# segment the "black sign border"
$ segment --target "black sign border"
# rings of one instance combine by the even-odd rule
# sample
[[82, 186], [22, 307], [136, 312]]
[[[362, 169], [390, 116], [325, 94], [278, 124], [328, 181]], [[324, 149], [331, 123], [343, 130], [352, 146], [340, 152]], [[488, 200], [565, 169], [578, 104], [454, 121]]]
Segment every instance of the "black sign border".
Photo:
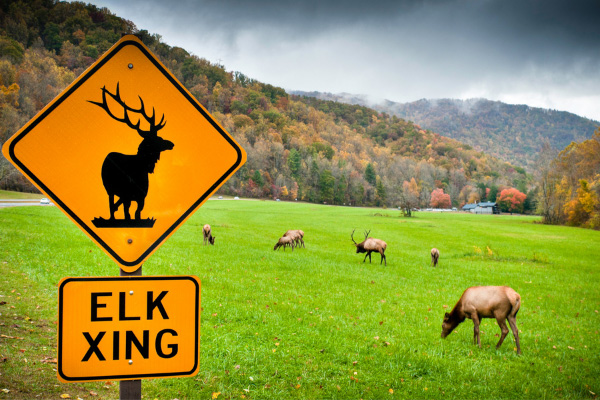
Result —
[[[136, 379], [165, 378], [179, 376], [194, 376], [199, 368], [200, 316], [200, 285], [198, 281], [190, 276], [137, 276], [135, 277], [70, 277], [63, 280], [60, 284], [58, 290], [59, 297], [58, 324], [57, 365], [57, 372], [63, 380], [70, 382], [79, 382], [109, 380], [132, 380]], [[195, 299], [195, 335], [196, 339], [195, 344], [195, 353], [194, 366], [190, 371], [167, 373], [120, 375], [90, 376], [88, 377], [68, 377], [62, 370], [63, 365], [62, 361], [63, 341], [63, 291], [66, 284], [72, 282], [88, 282], [111, 281], [130, 281], [132, 280], [156, 281], [175, 280], [188, 280], [193, 282], [196, 288]]]
[[[217, 188], [223, 183], [242, 162], [242, 153], [240, 148], [232, 139], [213, 119], [172, 75], [161, 64], [156, 58], [143, 44], [131, 39], [126, 39], [121, 42], [97, 63], [76, 80], [75, 84], [57, 97], [43, 113], [35, 117], [29, 125], [10, 143], [9, 150], [10, 157], [29, 178], [33, 181], [63, 210], [110, 255], [121, 265], [128, 267], [139, 265], [172, 234], [191, 213]], [[51, 190], [16, 157], [15, 146], [23, 138], [66, 99], [123, 48], [131, 45], [137, 47], [155, 66], [204, 117], [223, 137], [235, 150], [237, 154], [237, 161], [186, 211], [135, 261], [125, 261], [84, 222]]]

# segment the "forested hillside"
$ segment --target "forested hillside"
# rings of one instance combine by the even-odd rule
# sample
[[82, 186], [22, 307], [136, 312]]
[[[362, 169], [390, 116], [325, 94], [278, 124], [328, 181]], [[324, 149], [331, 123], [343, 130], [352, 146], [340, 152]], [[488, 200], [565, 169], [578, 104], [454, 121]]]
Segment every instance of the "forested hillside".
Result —
[[[288, 95], [283, 89], [251, 79], [240, 72], [227, 71], [222, 65], [214, 64], [179, 47], [172, 47], [162, 42], [160, 36], [137, 28], [133, 22], [119, 18], [106, 9], [83, 3], [67, 3], [48, 0], [36, 0], [27, 2], [3, 1], [0, 10], [0, 142], [3, 143], [81, 73], [125, 33], [135, 33], [235, 138], [248, 153], [248, 161], [222, 189], [223, 193], [245, 196], [357, 205], [402, 206], [431, 206], [432, 192], [442, 190], [449, 195], [454, 206], [481, 199], [495, 200], [495, 194], [506, 188], [515, 187], [524, 192], [529, 188], [530, 178], [522, 168], [514, 167], [458, 141], [441, 136], [398, 117], [365, 107]], [[12, 190], [32, 190], [23, 177], [2, 157], [0, 168], [0, 188]]]
[[401, 103], [386, 101], [372, 105], [367, 97], [345, 93], [337, 94], [310, 92], [304, 95], [326, 100], [331, 100], [354, 104], [369, 105], [375, 109], [412, 121], [427, 129], [468, 144], [481, 151], [530, 170], [534, 167], [535, 162], [543, 143], [547, 141], [553, 149], [560, 151], [572, 142], [578, 142], [591, 138], [600, 123], [568, 112], [531, 107], [524, 105], [514, 105], [483, 99], [457, 100], [453, 99], [421, 100], [408, 103]]

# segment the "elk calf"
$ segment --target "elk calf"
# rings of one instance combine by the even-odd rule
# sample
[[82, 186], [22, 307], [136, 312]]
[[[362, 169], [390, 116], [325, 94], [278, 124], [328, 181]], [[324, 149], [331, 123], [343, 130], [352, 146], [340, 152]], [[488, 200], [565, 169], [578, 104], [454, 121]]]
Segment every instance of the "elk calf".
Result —
[[384, 253], [387, 247], [387, 243], [382, 240], [373, 238], [368, 238], [369, 231], [365, 232], [365, 240], [360, 243], [356, 243], [353, 238], [354, 229], [350, 237], [354, 243], [356, 247], [356, 253], [367, 253], [364, 258], [363, 262], [365, 262], [368, 255], [371, 264], [371, 253], [375, 251], [381, 255], [381, 259], [380, 264], [384, 262], [387, 267], [386, 257]]
[[206, 246], [207, 242], [214, 246], [215, 236], [212, 236], [210, 224], [206, 224], [203, 228], [203, 234], [204, 246], [205, 244]]
[[437, 266], [439, 257], [440, 255], [439, 250], [436, 248], [432, 248], [431, 251], [431, 264], [429, 265], [433, 265], [435, 267]]
[[293, 238], [297, 247], [301, 246], [305, 248], [305, 245], [303, 240], [304, 232], [301, 230], [288, 230], [283, 236], [283, 237], [287, 237], [289, 236]]
[[517, 354], [521, 354], [518, 334], [518, 330], [516, 324], [516, 316], [521, 304], [520, 295], [511, 288], [506, 286], [478, 286], [466, 289], [453, 309], [450, 313], [446, 313], [443, 320], [441, 337], [444, 338], [450, 334], [455, 328], [467, 318], [473, 319], [474, 327], [474, 341], [481, 349], [479, 330], [480, 318], [495, 318], [501, 329], [501, 336], [499, 341], [496, 346], [496, 350], [500, 347], [509, 331], [506, 325], [507, 318], [511, 328], [515, 339], [517, 350]]
[[294, 238], [290, 236], [285, 236], [280, 238], [279, 239], [277, 243], [274, 247], [274, 251], [280, 249], [278, 248], [283, 246], [284, 250], [284, 252], [286, 247], [291, 246], [293, 252], [295, 246], [294, 243]]

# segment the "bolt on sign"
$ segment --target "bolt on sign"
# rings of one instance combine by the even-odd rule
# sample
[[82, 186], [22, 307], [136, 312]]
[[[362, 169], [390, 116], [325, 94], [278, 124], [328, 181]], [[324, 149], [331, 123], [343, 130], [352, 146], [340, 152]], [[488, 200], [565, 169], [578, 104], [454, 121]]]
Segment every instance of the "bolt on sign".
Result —
[[200, 280], [194, 276], [138, 276], [134, 277], [65, 277], [59, 283], [58, 337], [58, 379], [64, 382], [107, 380], [128, 380], [146, 378], [165, 378], [197, 375], [199, 368], [200, 308]]
[[3, 154], [92, 239], [127, 272], [133, 272], [246, 161], [246, 153], [205, 109], [161, 63], [137, 37], [130, 35], [124, 37], [8, 141], [3, 146]]

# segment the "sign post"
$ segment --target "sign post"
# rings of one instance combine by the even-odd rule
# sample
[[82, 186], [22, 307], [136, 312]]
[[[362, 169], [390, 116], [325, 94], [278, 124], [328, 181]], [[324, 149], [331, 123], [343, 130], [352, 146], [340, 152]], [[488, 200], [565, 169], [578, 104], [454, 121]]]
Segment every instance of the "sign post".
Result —
[[245, 163], [246, 153], [136, 36], [127, 35], [120, 40], [58, 96], [3, 145], [2, 152], [18, 169], [120, 266], [120, 277], [64, 278], [59, 285], [58, 378], [66, 382], [121, 379], [120, 398], [141, 398], [141, 379], [196, 375], [199, 368], [200, 281], [194, 276], [170, 277], [142, 276], [142, 264], [214, 193]]
[[[134, 380], [120, 381], [119, 386], [119, 397], [121, 400], [130, 399], [141, 400], [142, 392], [142, 388], [141, 379]], [[142, 265], [137, 270], [131, 273], [126, 272], [122, 269], [120, 269], [120, 276], [142, 276]]]

